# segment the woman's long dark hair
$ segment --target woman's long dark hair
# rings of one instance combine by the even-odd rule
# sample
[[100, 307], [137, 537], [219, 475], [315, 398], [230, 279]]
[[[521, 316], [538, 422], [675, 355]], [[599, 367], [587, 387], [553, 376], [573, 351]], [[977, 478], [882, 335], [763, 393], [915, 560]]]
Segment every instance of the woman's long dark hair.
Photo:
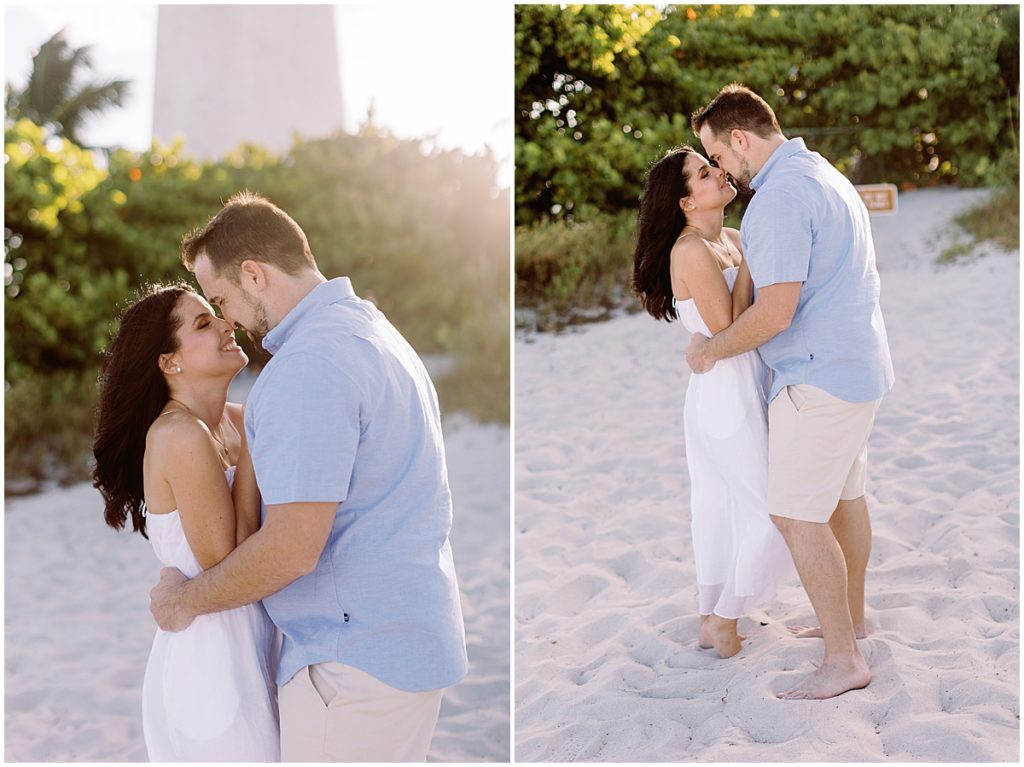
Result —
[[670, 266], [670, 254], [674, 244], [686, 223], [686, 218], [678, 202], [690, 194], [688, 179], [684, 171], [685, 159], [695, 150], [685, 145], [670, 151], [653, 165], [649, 172], [638, 216], [636, 245], [634, 259], [633, 289], [645, 308], [654, 318], [670, 321], [678, 317], [672, 302], [673, 296]]
[[177, 351], [179, 344], [176, 332], [181, 325], [181, 319], [175, 310], [182, 295], [193, 291], [185, 283], [173, 285], [151, 285], [144, 289], [141, 296], [123, 314], [118, 332], [106, 355], [101, 374], [97, 424], [93, 445], [93, 452], [96, 462], [93, 472], [94, 485], [104, 497], [106, 523], [121, 530], [130, 514], [134, 530], [148, 538], [145, 528], [143, 477], [143, 459], [147, 431], [170, 397], [169, 389], [159, 366], [159, 356]]

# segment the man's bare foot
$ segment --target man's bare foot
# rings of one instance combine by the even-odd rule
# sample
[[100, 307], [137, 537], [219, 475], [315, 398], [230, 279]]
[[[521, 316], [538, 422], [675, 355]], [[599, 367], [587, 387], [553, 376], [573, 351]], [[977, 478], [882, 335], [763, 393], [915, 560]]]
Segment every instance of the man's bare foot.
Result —
[[814, 672], [805, 677], [800, 683], [791, 689], [776, 696], [780, 699], [789, 700], [799, 699], [820, 700], [835, 697], [849, 691], [866, 687], [871, 681], [871, 673], [864, 659], [858, 655], [855, 659], [851, 659], [843, 662], [829, 661], [824, 663]]
[[[809, 626], [799, 625], [797, 626], [790, 626], [786, 627], [789, 632], [798, 638], [821, 638], [823, 635], [820, 626]], [[865, 639], [869, 633], [866, 624], [855, 624], [854, 628], [856, 639]]]
[[736, 631], [737, 620], [722, 618], [713, 614], [701, 623], [699, 634], [699, 646], [704, 649], [714, 648], [722, 658], [732, 657], [742, 649], [741, 638]]

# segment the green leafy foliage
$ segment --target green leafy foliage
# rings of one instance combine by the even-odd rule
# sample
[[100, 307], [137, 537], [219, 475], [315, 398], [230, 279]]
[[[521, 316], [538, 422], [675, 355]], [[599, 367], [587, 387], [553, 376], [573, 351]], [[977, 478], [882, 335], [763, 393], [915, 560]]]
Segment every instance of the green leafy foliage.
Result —
[[94, 369], [115, 328], [117, 316], [135, 289], [146, 283], [188, 279], [180, 263], [177, 247], [185, 228], [203, 223], [235, 189], [236, 180], [221, 168], [204, 167], [177, 155], [173, 148], [137, 154], [120, 149], [110, 156], [108, 169], [97, 168], [90, 153], [28, 121], [22, 119], [5, 131], [5, 331], [9, 341], [5, 346], [5, 381], [17, 382], [33, 374], [46, 375]]
[[741, 81], [761, 94], [772, 105], [787, 136], [801, 136], [857, 183], [888, 181], [912, 186], [951, 181], [968, 186], [1018, 184], [1019, 7], [990, 5], [742, 6], [631, 6], [516, 6], [516, 224], [528, 224], [551, 218], [581, 221], [635, 207], [647, 169], [665, 150], [682, 143], [700, 146], [689, 127], [690, 116], [729, 82]]
[[5, 132], [5, 329], [5, 379], [20, 380], [31, 370], [56, 371], [84, 368], [95, 351], [108, 319], [101, 307], [107, 301], [106, 315], [118, 296], [127, 289], [127, 275], [116, 269], [105, 271], [91, 269], [88, 248], [75, 234], [86, 214], [85, 201], [102, 186], [106, 174], [94, 165], [91, 155], [65, 139], [54, 136], [46, 137], [43, 129], [24, 119]]

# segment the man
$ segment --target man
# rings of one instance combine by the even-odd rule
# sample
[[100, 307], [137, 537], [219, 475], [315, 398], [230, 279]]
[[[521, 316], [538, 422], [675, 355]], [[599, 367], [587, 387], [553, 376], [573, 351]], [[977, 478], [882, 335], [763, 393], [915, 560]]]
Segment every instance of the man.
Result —
[[349, 278], [327, 279], [320, 273], [301, 228], [284, 212], [258, 195], [245, 192], [232, 197], [206, 227], [183, 243], [182, 261], [194, 273], [206, 297], [234, 327], [245, 330], [273, 356], [252, 388], [245, 410], [245, 434], [265, 507], [261, 528], [218, 565], [189, 581], [175, 569], [165, 569], [151, 596], [151, 609], [162, 629], [182, 630], [197, 616], [261, 600], [283, 636], [278, 676], [283, 761], [425, 761], [444, 689], [460, 680], [466, 672], [465, 637], [457, 584], [448, 539], [452, 513], [436, 393], [418, 356], [380, 312], [354, 294]]
[[756, 290], [755, 304], [715, 338], [693, 335], [686, 359], [695, 373], [707, 372], [717, 361], [757, 348], [774, 375], [769, 408], [769, 506], [772, 518], [784, 536], [821, 627], [798, 632], [803, 636], [824, 636], [824, 660], [821, 667], [779, 698], [825, 699], [868, 685], [872, 676], [855, 640], [867, 634], [864, 612], [864, 580], [871, 544], [871, 529], [865, 497], [867, 441], [881, 397], [891, 389], [894, 377], [879, 300], [880, 287], [867, 211], [851, 183], [818, 154], [808, 151], [802, 139], [786, 140], [768, 103], [748, 89], [733, 83], [693, 116], [692, 125], [710, 160], [755, 192], [741, 224], [741, 240]]

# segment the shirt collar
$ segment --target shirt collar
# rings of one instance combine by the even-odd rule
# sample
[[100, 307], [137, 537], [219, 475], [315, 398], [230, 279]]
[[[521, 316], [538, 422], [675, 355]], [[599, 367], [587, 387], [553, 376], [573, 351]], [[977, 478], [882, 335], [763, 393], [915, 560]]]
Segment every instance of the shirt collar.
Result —
[[356, 297], [349, 277], [339, 277], [320, 284], [304, 296], [302, 300], [288, 312], [285, 316], [262, 340], [262, 346], [270, 354], [276, 354], [295, 331], [303, 319], [319, 308], [338, 301]]
[[749, 185], [751, 189], [756, 190], [764, 184], [772, 167], [779, 162], [796, 154], [807, 150], [804, 140], [798, 137], [786, 141], [775, 150], [764, 165], [753, 178]]

